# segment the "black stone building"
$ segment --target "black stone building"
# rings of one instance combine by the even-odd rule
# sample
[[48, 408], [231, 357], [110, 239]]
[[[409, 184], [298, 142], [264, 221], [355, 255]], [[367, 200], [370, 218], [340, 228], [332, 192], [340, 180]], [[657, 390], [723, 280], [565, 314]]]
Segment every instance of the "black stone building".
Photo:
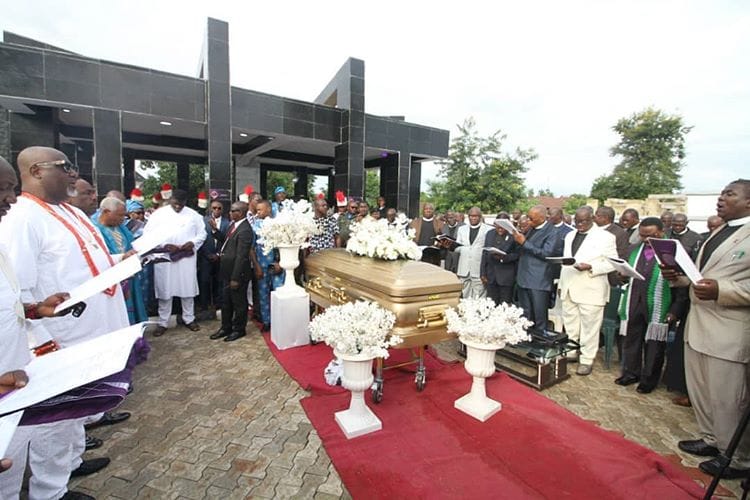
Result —
[[174, 161], [178, 166], [178, 186], [187, 188], [189, 165], [206, 165], [208, 189], [231, 189], [233, 197], [248, 182], [264, 191], [267, 171], [294, 171], [297, 178], [296, 195], [304, 195], [308, 175], [326, 175], [329, 179], [329, 195], [339, 189], [352, 196], [363, 196], [366, 167], [380, 167], [380, 191], [389, 204], [414, 216], [418, 213], [422, 161], [448, 156], [449, 131], [404, 122], [403, 118], [374, 116], [365, 113], [365, 69], [363, 60], [349, 58], [313, 103], [232, 87], [230, 83], [228, 23], [208, 18], [199, 76], [193, 78], [130, 65], [92, 59], [5, 31], [0, 46], [0, 155], [14, 161], [19, 151], [30, 145], [42, 145], [60, 148], [81, 168], [81, 175], [91, 180], [100, 194], [115, 188], [128, 193], [135, 183], [135, 160]]

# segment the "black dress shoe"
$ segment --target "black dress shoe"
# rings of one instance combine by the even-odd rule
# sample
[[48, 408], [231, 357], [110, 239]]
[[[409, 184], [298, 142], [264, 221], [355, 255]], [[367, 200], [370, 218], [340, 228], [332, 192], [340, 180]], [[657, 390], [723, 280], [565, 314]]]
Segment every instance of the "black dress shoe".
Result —
[[654, 387], [651, 387], [646, 385], [642, 383], [641, 383], [637, 386], [636, 390], [638, 393], [645, 394], [651, 393], [654, 389]]
[[191, 331], [195, 332], [200, 330], [200, 327], [195, 320], [193, 322], [183, 325]]
[[95, 449], [101, 447], [103, 444], [103, 440], [100, 439], [86, 434], [85, 449], [86, 451]]
[[270, 324], [266, 323], [264, 323], [261, 328], [261, 333], [266, 333], [270, 332]]
[[76, 491], [72, 491], [68, 490], [65, 494], [60, 500], [96, 500], [95, 497]]
[[[707, 474], [716, 477], [721, 469], [721, 465], [718, 457], [699, 463], [700, 470]], [[738, 479], [750, 477], [750, 469], [740, 469], [728, 466], [722, 472], [720, 477], [723, 479]]]
[[224, 338], [224, 342], [229, 342], [234, 341], [245, 336], [247, 334], [244, 332], [233, 332]]
[[625, 375], [620, 377], [619, 377], [614, 381], [617, 385], [626, 386], [639, 382], [639, 378], [634, 376], [629, 375]]
[[91, 459], [87, 460], [83, 460], [82, 464], [78, 468], [71, 472], [70, 476], [75, 477], [86, 476], [97, 472], [106, 467], [110, 463], [110, 459], [106, 457]]
[[153, 334], [154, 337], [159, 337], [163, 335], [167, 330], [167, 328], [162, 326], [158, 326], [154, 329]]
[[223, 329], [220, 329], [209, 337], [211, 340], [215, 340], [224, 337], [225, 337], [230, 334], [229, 333], [228, 331], [222, 328]]
[[105, 412], [101, 419], [85, 426], [86, 429], [92, 429], [103, 426], [117, 424], [123, 422], [131, 417], [131, 413], [127, 412], [116, 412], [118, 413]]
[[715, 447], [707, 444], [704, 440], [700, 439], [696, 440], [684, 440], [678, 442], [678, 449], [697, 456], [716, 456], [719, 454], [719, 450]]

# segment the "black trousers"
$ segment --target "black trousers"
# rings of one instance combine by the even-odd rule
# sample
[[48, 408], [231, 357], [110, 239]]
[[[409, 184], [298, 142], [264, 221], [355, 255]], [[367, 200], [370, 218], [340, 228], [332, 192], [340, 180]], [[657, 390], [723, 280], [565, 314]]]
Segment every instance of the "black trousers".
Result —
[[537, 290], [518, 287], [518, 298], [520, 307], [523, 309], [525, 317], [534, 324], [530, 329], [538, 333], [543, 334], [548, 325], [548, 311], [550, 300], [550, 291]]
[[219, 262], [212, 262], [205, 258], [199, 255], [198, 266], [198, 276], [199, 288], [198, 305], [200, 309], [205, 310], [210, 306], [214, 306], [218, 308], [222, 307], [223, 294], [221, 288], [222, 284], [219, 275]]
[[248, 304], [247, 297], [248, 281], [240, 281], [238, 289], [233, 289], [229, 287], [229, 282], [225, 282], [223, 288], [223, 301], [221, 309], [222, 321], [222, 329], [228, 332], [246, 332], [246, 328], [248, 317]]
[[655, 388], [659, 382], [665, 357], [666, 341], [644, 340], [648, 324], [648, 320], [645, 313], [641, 311], [629, 315], [628, 320], [627, 333], [623, 341], [623, 376], [631, 376], [639, 378], [641, 384], [649, 388]]
[[500, 285], [493, 283], [487, 283], [487, 296], [495, 302], [496, 306], [503, 302], [508, 304], [512, 304], [513, 296], [513, 286]]

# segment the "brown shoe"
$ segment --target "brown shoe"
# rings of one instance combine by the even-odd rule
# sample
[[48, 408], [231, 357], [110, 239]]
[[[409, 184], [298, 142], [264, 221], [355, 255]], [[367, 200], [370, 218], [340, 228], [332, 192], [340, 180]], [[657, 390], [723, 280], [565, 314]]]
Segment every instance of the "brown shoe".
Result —
[[198, 323], [194, 321], [188, 324], [185, 324], [185, 327], [194, 332], [200, 330], [200, 326], [197, 324]]
[[692, 406], [690, 400], [688, 396], [680, 396], [672, 399], [672, 403], [679, 406], [686, 407], [690, 407]]
[[155, 337], [159, 337], [163, 335], [167, 330], [167, 328], [162, 326], [157, 326], [155, 330], [153, 332], [153, 336]]

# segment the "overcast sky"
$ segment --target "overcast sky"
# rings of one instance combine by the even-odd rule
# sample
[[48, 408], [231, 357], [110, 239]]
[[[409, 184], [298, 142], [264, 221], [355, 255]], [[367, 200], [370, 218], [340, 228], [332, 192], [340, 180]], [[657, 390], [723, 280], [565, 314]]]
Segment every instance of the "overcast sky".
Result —
[[[618, 119], [651, 105], [670, 113], [679, 113], [694, 129], [688, 136], [683, 182], [686, 192], [716, 191], [735, 177], [750, 177], [750, 2], [744, 1], [467, 1], [281, 1], [128, 1], [0, 0], [0, 28], [50, 43], [83, 55], [196, 76], [207, 15], [229, 22], [232, 85], [309, 101], [315, 98], [349, 56], [366, 60], [366, 112], [383, 115], [405, 115], [408, 121], [452, 130], [468, 116], [474, 116], [483, 135], [500, 129], [508, 135], [507, 147], [533, 147], [539, 155], [527, 174], [527, 185], [535, 189], [550, 188], [555, 194], [588, 193], [594, 177], [609, 172], [616, 162], [607, 152], [618, 139], [611, 129]], [[425, 177], [434, 176], [435, 168], [426, 168]]]

